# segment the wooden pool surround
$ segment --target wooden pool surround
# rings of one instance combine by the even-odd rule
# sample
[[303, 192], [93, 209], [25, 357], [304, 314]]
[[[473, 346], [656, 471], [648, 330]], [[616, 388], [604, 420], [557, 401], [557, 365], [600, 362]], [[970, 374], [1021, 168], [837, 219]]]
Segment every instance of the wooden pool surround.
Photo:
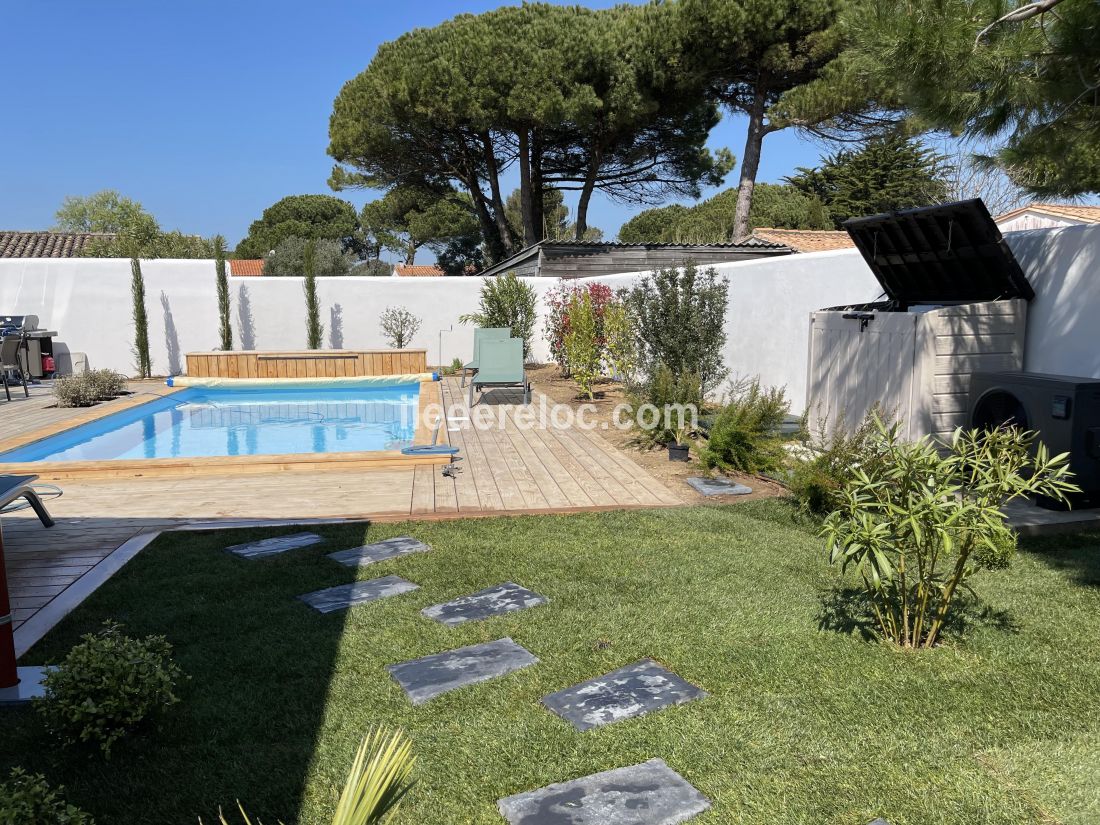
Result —
[[272, 379], [351, 377], [423, 374], [427, 372], [427, 358], [425, 349], [390, 349], [361, 351], [341, 350], [269, 351], [240, 351], [187, 353], [187, 376], [207, 378], [249, 378]]
[[[395, 450], [362, 452], [197, 457], [189, 458], [48, 462], [0, 463], [0, 474], [36, 473], [44, 481], [212, 475], [253, 475], [296, 470], [352, 470], [397, 469], [449, 464], [451, 460], [447, 455], [409, 456]], [[163, 388], [159, 392], [140, 393], [90, 408], [79, 416], [11, 438], [0, 440], [0, 453], [16, 449], [114, 414], [181, 392], [186, 388]], [[434, 429], [425, 419], [425, 409], [435, 403], [441, 410], [443, 398], [439, 382], [425, 381], [420, 384], [418, 413], [413, 442], [414, 446], [431, 444]], [[441, 423], [437, 444], [448, 444], [446, 423]]]

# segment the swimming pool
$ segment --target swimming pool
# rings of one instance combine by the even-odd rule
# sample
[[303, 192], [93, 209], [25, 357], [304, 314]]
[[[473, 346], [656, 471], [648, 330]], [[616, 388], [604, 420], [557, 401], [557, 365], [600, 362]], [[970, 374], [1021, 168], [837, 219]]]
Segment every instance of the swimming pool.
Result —
[[413, 444], [418, 415], [420, 387], [417, 383], [377, 387], [316, 387], [244, 389], [187, 388], [0, 454], [0, 463], [128, 462], [146, 460], [304, 454], [363, 453], [400, 450]]

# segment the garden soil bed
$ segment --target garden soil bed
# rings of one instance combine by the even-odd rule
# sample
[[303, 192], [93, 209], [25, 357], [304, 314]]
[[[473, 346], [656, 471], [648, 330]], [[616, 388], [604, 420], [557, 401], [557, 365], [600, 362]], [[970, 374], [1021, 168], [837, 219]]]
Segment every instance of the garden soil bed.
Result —
[[[706, 474], [698, 460], [693, 446], [690, 462], [673, 462], [668, 460], [667, 450], [663, 448], [650, 449], [638, 443], [632, 430], [621, 430], [614, 426], [613, 413], [616, 406], [627, 400], [624, 386], [619, 382], [604, 380], [595, 386], [596, 397], [593, 402], [596, 412], [595, 419], [599, 424], [601, 436], [627, 454], [653, 476], [686, 501], [693, 503], [734, 503], [786, 495], [786, 489], [776, 482], [761, 477], [734, 473], [724, 474], [727, 478], [752, 488], [752, 494], [740, 496], [718, 496], [706, 497], [697, 492], [686, 483], [687, 478]], [[558, 403], [578, 406], [586, 402], [574, 381], [561, 375], [555, 364], [528, 367], [528, 377], [535, 389]]]

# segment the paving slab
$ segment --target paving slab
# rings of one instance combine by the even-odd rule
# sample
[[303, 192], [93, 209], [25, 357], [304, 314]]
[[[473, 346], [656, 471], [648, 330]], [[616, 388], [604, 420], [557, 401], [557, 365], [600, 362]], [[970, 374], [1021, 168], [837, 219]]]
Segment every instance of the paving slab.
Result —
[[490, 642], [477, 644], [388, 666], [387, 670], [405, 691], [414, 705], [420, 705], [444, 693], [469, 685], [486, 681], [537, 663], [537, 658], [509, 637]]
[[388, 539], [374, 543], [329, 554], [328, 558], [350, 567], [362, 567], [378, 562], [410, 554], [426, 552], [431, 549], [429, 545], [411, 537], [405, 536]]
[[692, 477], [687, 479], [687, 483], [698, 492], [705, 496], [730, 495], [746, 495], [752, 493], [752, 488], [723, 478]]
[[423, 615], [449, 626], [454, 626], [469, 621], [481, 620], [541, 605], [548, 602], [547, 598], [530, 590], [512, 582], [505, 582], [450, 601], [425, 608], [421, 611]]
[[567, 721], [580, 731], [639, 716], [664, 708], [687, 703], [709, 695], [704, 691], [689, 683], [651, 659], [644, 659], [635, 663], [547, 696], [541, 701], [547, 708]]
[[293, 549], [309, 546], [323, 541], [322, 537], [316, 534], [308, 532], [276, 537], [232, 546], [225, 549], [239, 556], [250, 559], [261, 558], [278, 554]]
[[419, 589], [419, 586], [395, 575], [326, 588], [298, 596], [297, 597], [321, 613], [327, 613], [345, 609], [354, 606]]
[[23, 704], [45, 696], [44, 680], [50, 668], [39, 666], [17, 667], [17, 673], [19, 680], [16, 685], [0, 689], [0, 706], [15, 705]]
[[688, 821], [710, 808], [710, 801], [661, 759], [652, 759], [640, 764], [599, 773], [567, 782], [553, 784], [538, 790], [514, 795], [498, 801], [498, 809], [510, 825], [674, 825]]

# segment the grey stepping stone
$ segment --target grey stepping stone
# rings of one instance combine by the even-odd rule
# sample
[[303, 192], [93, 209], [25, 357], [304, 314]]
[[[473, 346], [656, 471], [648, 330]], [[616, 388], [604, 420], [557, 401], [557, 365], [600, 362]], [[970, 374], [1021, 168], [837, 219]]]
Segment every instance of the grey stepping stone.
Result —
[[450, 601], [425, 608], [421, 611], [423, 615], [449, 626], [453, 626], [469, 621], [480, 620], [541, 605], [547, 603], [547, 598], [512, 582], [506, 582]]
[[419, 589], [419, 586], [395, 575], [326, 588], [297, 597], [321, 613], [327, 613], [345, 609], [357, 605]]
[[405, 691], [414, 705], [420, 705], [442, 694], [464, 686], [489, 680], [537, 663], [538, 659], [523, 647], [506, 637], [495, 641], [473, 645], [397, 664], [387, 666], [387, 670]]
[[688, 821], [711, 807], [709, 800], [661, 759], [652, 759], [640, 764], [599, 773], [567, 782], [553, 784], [538, 790], [514, 795], [498, 801], [498, 809], [510, 825], [672, 825]]
[[687, 483], [698, 492], [705, 496], [730, 495], [746, 495], [752, 493], [752, 488], [723, 478], [712, 478], [692, 477], [687, 479]]
[[411, 537], [404, 536], [389, 539], [359, 547], [340, 551], [331, 554], [327, 557], [349, 567], [358, 567], [414, 553], [426, 552], [431, 549], [430, 546]]
[[544, 697], [542, 703], [550, 710], [571, 723], [580, 731], [639, 716], [670, 706], [683, 704], [707, 696], [706, 692], [689, 683], [651, 659], [643, 660], [596, 678]]
[[265, 557], [278, 554], [289, 550], [308, 546], [324, 541], [321, 536], [308, 532], [282, 536], [231, 546], [226, 549], [236, 555], [249, 559]]

